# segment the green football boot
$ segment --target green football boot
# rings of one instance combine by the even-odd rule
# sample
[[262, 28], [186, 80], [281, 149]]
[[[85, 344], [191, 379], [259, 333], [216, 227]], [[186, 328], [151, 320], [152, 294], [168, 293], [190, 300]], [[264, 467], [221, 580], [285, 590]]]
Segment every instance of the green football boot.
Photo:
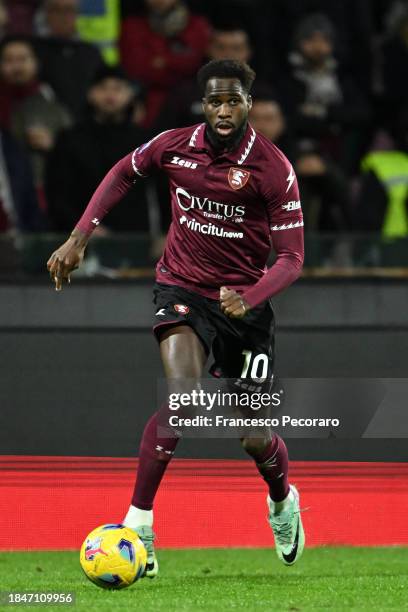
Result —
[[290, 485], [290, 497], [284, 509], [275, 513], [273, 503], [268, 495], [267, 500], [269, 512], [269, 517], [268, 519], [274, 535], [276, 551], [279, 559], [286, 565], [292, 565], [301, 557], [305, 543], [305, 535], [300, 514], [299, 499], [299, 495], [295, 486]]

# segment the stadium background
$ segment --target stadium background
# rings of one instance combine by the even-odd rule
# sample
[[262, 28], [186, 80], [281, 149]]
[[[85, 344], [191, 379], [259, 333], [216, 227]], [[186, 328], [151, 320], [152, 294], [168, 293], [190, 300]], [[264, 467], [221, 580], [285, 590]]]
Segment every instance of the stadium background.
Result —
[[[139, 68], [137, 52], [130, 63], [126, 46], [126, 77], [115, 72], [115, 78], [130, 80], [134, 93], [131, 122], [139, 138], [172, 126], [171, 106], [180, 91], [185, 93], [216, 32], [248, 32], [252, 63], [260, 76], [259, 97], [282, 108], [287, 125], [286, 144], [298, 165], [306, 219], [306, 266], [302, 280], [275, 300], [277, 319], [277, 372], [280, 377], [320, 377], [405, 378], [408, 359], [407, 216], [401, 213], [390, 230], [385, 213], [393, 196], [385, 185], [400, 181], [404, 207], [408, 185], [404, 125], [408, 83], [407, 5], [403, 2], [361, 1], [334, 3], [307, 0], [296, 2], [233, 1], [189, 3], [188, 8], [208, 20], [196, 22], [204, 45], [200, 55], [171, 83], [164, 78], [158, 91]], [[25, 132], [19, 138], [12, 119], [2, 114], [0, 277], [0, 327], [2, 354], [0, 395], [1, 415], [0, 550], [77, 548], [83, 537], [96, 524], [120, 520], [128, 504], [137, 463], [137, 446], [146, 419], [153, 409], [157, 379], [161, 374], [158, 351], [150, 331], [153, 268], [168, 221], [166, 186], [157, 178], [139, 195], [139, 213], [128, 220], [116, 219], [92, 244], [84, 270], [62, 294], [55, 294], [45, 272], [45, 260], [71, 227], [64, 227], [66, 201], [58, 199], [48, 177], [64, 160], [64, 128], [54, 135], [52, 149], [38, 150]], [[408, 543], [406, 512], [408, 500], [406, 439], [397, 431], [376, 439], [288, 439], [293, 479], [301, 489], [309, 544], [391, 545]], [[271, 540], [264, 517], [264, 486], [237, 444], [223, 440], [184, 440], [157, 497], [159, 547], [264, 546]], [[287, 78], [293, 68], [287, 57], [299, 36], [312, 36], [316, 29], [333, 42], [340, 87], [345, 73], [357, 89], [361, 105], [353, 124], [347, 120], [346, 88], [342, 90], [335, 113], [313, 130], [287, 102]], [[120, 21], [131, 31], [133, 17], [143, 21], [144, 2], [84, 2], [78, 3], [80, 39], [99, 43], [109, 65], [115, 65], [125, 51]], [[17, 33], [32, 36], [43, 65], [39, 80], [46, 77], [48, 29], [41, 1], [3, 2], [1, 37]], [[370, 153], [385, 152], [402, 154], [402, 165], [382, 183], [365, 161]], [[3, 74], [0, 109], [20, 113], [20, 103], [9, 91]], [[20, 167], [11, 164], [5, 142], [10, 130], [18, 146]], [[323, 160], [325, 181], [310, 181], [310, 163]], [[78, 4], [72, 0], [55, 0], [54, 9], [62, 14]], [[81, 125], [82, 113], [73, 102], [69, 109], [73, 126]], [[250, 529], [242, 530], [242, 506], [255, 517]], [[24, 191], [14, 189], [14, 168], [19, 180], [27, 182]], [[392, 74], [393, 62], [400, 76], [396, 84]], [[180, 40], [168, 52], [180, 54]], [[105, 16], [107, 20], [101, 31], [95, 24]], [[373, 215], [371, 202], [381, 203]], [[30, 216], [19, 215], [29, 206]], [[80, 44], [75, 35], [68, 44]], [[38, 154], [44, 167], [38, 172]], [[175, 15], [183, 24], [186, 14]], [[8, 200], [4, 184], [11, 186]], [[95, 75], [90, 74], [85, 93]]]

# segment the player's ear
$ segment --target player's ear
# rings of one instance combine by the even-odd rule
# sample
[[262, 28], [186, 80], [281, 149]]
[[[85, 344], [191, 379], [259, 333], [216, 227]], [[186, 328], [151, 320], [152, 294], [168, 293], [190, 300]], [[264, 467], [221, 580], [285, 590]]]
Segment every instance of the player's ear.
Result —
[[249, 93], [247, 97], [248, 106], [248, 110], [251, 110], [253, 102], [252, 97]]
[[204, 96], [201, 101], [202, 103], [202, 109], [204, 114], [205, 114], [206, 100], [206, 99]]

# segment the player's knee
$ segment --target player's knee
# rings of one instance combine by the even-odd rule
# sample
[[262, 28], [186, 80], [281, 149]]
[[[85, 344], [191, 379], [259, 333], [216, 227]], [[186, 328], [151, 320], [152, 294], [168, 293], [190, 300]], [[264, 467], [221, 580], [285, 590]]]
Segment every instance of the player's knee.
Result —
[[249, 455], [253, 456], [257, 456], [263, 452], [264, 452], [267, 447], [269, 443], [269, 439], [267, 437], [263, 438], [242, 438], [241, 443], [244, 449]]

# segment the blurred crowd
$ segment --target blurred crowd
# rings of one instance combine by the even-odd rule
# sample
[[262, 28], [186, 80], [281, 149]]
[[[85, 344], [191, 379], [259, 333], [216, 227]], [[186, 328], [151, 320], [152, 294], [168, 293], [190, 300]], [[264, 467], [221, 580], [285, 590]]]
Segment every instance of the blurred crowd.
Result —
[[[116, 161], [160, 131], [202, 122], [201, 94], [194, 79], [198, 68], [209, 59], [236, 59], [248, 62], [257, 72], [250, 120], [253, 126], [281, 148], [294, 165], [300, 185], [307, 232], [376, 232], [388, 238], [408, 236], [408, 0], [218, 0], [0, 0], [0, 233], [27, 232], [70, 232], [102, 177]], [[165, 178], [158, 176], [138, 185], [95, 231], [100, 235], [134, 231], [149, 232], [154, 239], [165, 233], [171, 216]]]

